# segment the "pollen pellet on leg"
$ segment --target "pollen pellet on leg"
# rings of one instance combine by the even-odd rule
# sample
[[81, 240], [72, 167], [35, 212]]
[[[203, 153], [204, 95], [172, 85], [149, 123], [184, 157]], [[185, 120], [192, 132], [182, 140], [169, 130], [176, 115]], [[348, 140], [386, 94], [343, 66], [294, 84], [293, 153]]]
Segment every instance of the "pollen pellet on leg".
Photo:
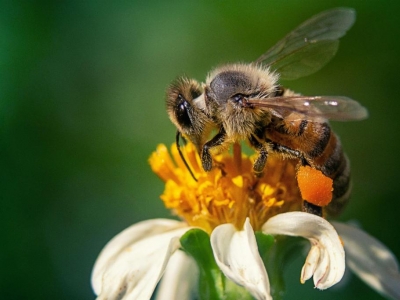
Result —
[[320, 171], [310, 167], [311, 166], [301, 166], [297, 173], [297, 179], [299, 188], [303, 199], [315, 205], [323, 207], [329, 204], [332, 199], [333, 184], [333, 180], [325, 175]]

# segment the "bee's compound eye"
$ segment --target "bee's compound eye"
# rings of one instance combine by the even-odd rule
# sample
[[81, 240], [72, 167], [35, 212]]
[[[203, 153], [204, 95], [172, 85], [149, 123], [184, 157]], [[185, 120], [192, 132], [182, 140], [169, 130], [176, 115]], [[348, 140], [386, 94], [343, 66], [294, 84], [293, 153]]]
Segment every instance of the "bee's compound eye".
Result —
[[[177, 120], [181, 126], [182, 126], [186, 127], [191, 125], [191, 121], [190, 119], [188, 110], [190, 105], [189, 104], [186, 100], [184, 100], [178, 104], [175, 109], [175, 113]], [[181, 99], [182, 99], [182, 97], [178, 97]]]
[[184, 103], [180, 103], [177, 107], [176, 112], [177, 112], [177, 116], [182, 116], [187, 115], [186, 111], [186, 107], [185, 107]]

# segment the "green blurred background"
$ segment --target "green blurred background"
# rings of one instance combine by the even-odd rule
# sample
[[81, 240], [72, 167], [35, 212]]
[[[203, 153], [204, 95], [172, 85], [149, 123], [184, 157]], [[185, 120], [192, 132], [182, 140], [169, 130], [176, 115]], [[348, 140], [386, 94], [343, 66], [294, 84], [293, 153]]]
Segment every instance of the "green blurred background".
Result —
[[[164, 111], [164, 91], [169, 82], [179, 75], [186, 74], [203, 81], [210, 68], [225, 62], [252, 61], [304, 20], [325, 9], [340, 6], [354, 7], [357, 12], [357, 22], [343, 39], [338, 53], [331, 63], [314, 75], [284, 84], [297, 91], [312, 95], [345, 95], [358, 100], [370, 110], [370, 118], [362, 123], [333, 123], [352, 162], [354, 185], [352, 201], [340, 220], [356, 220], [369, 232], [386, 243], [400, 259], [399, 225], [400, 201], [400, 161], [398, 155], [400, 122], [399, 76], [400, 58], [400, 5], [398, 1], [211, 1], [199, 2], [126, 1], [112, 2], [86, 1], [2, 1], [0, 5], [0, 40], [1, 196], [0, 294], [2, 299], [94, 299], [90, 284], [90, 272], [97, 255], [109, 239], [129, 225], [144, 219], [171, 216], [159, 200], [164, 185], [150, 170], [147, 159], [158, 143], [173, 144], [175, 130]], [[314, 290], [310, 281], [304, 286], [299, 284], [301, 257], [287, 272], [288, 293], [286, 299], [311, 299], [319, 297], [330, 299], [382, 299], [353, 275], [348, 277], [347, 285], [322, 292]]]

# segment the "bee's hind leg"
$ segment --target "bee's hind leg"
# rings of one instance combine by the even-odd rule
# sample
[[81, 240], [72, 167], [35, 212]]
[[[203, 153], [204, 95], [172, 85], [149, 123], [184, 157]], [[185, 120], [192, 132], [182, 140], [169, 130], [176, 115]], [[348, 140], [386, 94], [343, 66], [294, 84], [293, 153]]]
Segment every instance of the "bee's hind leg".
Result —
[[309, 213], [322, 217], [323, 215], [322, 207], [316, 205], [309, 202], [305, 200], [303, 200], [302, 207], [302, 211], [305, 212]]
[[[303, 155], [299, 151], [291, 149], [282, 145], [272, 142], [272, 148], [273, 150], [299, 159], [302, 166], [305, 166], [310, 165], [309, 164]], [[323, 216], [323, 212], [322, 207], [316, 205], [311, 203], [306, 200], [303, 199], [302, 210], [304, 212], [310, 213], [321, 217]]]

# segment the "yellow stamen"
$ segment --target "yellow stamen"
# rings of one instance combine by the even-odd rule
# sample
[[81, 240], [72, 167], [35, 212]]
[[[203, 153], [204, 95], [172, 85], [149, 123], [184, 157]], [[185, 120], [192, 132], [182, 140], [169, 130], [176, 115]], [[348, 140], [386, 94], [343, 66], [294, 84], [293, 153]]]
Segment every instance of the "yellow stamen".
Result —
[[233, 156], [227, 152], [214, 156], [214, 168], [209, 172], [205, 172], [202, 168], [200, 159], [193, 145], [189, 143], [183, 149], [187, 161], [197, 179], [197, 183], [192, 177], [182, 161], [175, 145], [171, 146], [171, 156], [165, 145], [159, 145], [149, 160], [153, 171], [166, 183], [164, 193], [160, 196], [166, 207], [185, 220], [189, 225], [199, 227], [210, 233], [218, 225], [226, 223], [233, 223], [239, 230], [243, 226], [245, 219], [249, 217], [254, 230], [259, 230], [268, 219], [276, 214], [289, 211], [300, 210], [302, 201], [296, 179], [296, 167], [297, 161], [288, 159], [284, 160], [279, 156], [269, 155], [263, 176], [255, 176], [253, 170], [254, 157], [249, 157], [241, 153], [239, 148], [234, 148]]

